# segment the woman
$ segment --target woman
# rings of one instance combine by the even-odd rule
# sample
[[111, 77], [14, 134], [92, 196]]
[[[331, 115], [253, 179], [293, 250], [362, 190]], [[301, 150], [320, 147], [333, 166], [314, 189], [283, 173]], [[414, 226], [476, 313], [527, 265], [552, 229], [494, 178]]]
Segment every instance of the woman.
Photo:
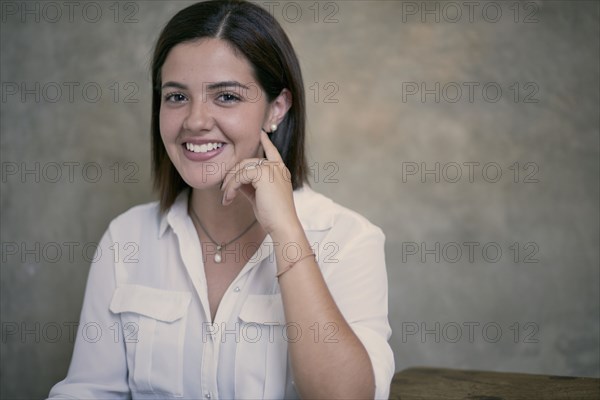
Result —
[[387, 318], [387, 287], [382, 232], [362, 217], [314, 192], [306, 184], [304, 91], [299, 64], [289, 40], [275, 19], [260, 7], [244, 1], [212, 1], [194, 4], [175, 15], [163, 30], [156, 45], [152, 65], [153, 92], [152, 127], [153, 173], [161, 201], [135, 207], [112, 221], [101, 242], [90, 273], [72, 362], [66, 379], [54, 386], [49, 397], [100, 398], [337, 398], [386, 398], [394, 368], [392, 353], [387, 341], [391, 333]]

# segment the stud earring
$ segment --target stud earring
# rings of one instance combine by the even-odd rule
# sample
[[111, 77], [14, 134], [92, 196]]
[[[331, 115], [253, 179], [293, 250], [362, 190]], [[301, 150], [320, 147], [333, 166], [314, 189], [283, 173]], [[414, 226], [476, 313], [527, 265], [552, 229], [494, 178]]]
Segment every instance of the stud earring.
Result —
[[272, 124], [270, 127], [271, 129], [271, 133], [273, 133], [277, 130], [278, 126], [276, 124]]

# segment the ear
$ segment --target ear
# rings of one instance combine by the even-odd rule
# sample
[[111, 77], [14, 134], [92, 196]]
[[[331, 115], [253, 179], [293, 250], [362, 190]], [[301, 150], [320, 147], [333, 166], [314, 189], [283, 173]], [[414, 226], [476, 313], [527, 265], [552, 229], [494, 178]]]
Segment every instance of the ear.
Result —
[[[284, 88], [281, 92], [270, 104], [269, 117], [266, 122], [268, 127], [273, 124], [278, 125], [285, 117], [292, 104], [292, 97], [291, 93], [288, 89]], [[270, 127], [266, 129], [270, 131]]]

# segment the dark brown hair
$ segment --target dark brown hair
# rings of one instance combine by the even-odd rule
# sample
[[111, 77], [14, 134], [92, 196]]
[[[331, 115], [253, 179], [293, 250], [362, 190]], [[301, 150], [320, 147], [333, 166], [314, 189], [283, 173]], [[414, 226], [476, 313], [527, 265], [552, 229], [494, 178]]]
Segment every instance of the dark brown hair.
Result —
[[291, 92], [292, 104], [284, 119], [280, 123], [276, 132], [270, 137], [280, 153], [286, 166], [290, 170], [293, 189], [299, 188], [306, 182], [307, 166], [304, 150], [305, 128], [305, 98], [303, 82], [299, 63], [294, 50], [287, 36], [275, 18], [262, 8], [245, 0], [211, 0], [192, 5], [180, 11], [169, 21], [160, 34], [155, 47], [151, 66], [152, 82], [152, 108], [151, 125], [152, 147], [152, 164], [154, 187], [160, 194], [160, 207], [163, 212], [170, 208], [181, 191], [189, 187], [179, 174], [169, 158], [160, 134], [159, 118], [161, 103], [161, 69], [171, 49], [181, 43], [190, 42], [204, 38], [218, 38], [226, 41], [249, 61], [259, 85], [266, 94], [267, 100], [271, 102], [286, 88]]

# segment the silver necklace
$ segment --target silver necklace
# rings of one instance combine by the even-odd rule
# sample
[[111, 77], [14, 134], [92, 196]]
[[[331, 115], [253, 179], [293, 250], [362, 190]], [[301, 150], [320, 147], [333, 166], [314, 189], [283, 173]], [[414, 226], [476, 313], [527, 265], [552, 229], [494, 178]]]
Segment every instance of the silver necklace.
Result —
[[215, 263], [221, 263], [222, 259], [221, 252], [225, 247], [241, 238], [245, 234], [257, 223], [256, 217], [253, 222], [245, 229], [241, 233], [231, 240], [225, 243], [218, 244], [210, 235], [206, 229], [201, 222], [199, 218], [192, 207], [190, 206], [191, 211], [194, 218], [204, 232], [212, 243], [217, 246], [216, 251], [214, 258]]

